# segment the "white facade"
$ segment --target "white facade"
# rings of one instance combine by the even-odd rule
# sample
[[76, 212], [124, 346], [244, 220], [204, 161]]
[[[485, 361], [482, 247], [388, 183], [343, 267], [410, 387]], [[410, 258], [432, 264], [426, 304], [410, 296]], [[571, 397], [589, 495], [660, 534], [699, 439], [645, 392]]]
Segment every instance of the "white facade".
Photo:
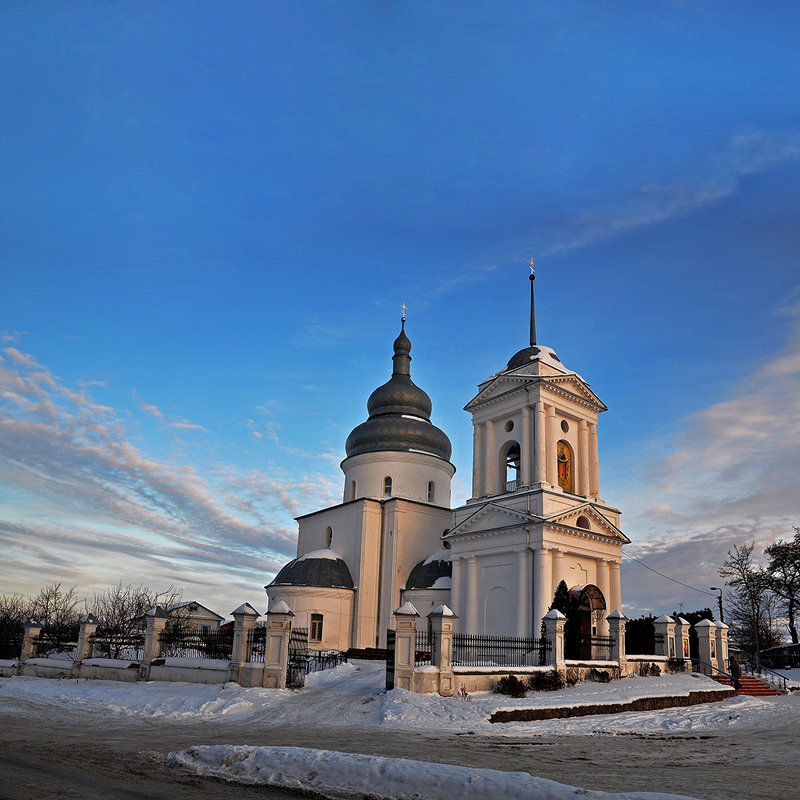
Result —
[[[474, 439], [471, 498], [461, 507], [450, 510], [450, 485], [455, 469], [449, 460], [449, 440], [429, 422], [430, 399], [410, 381], [410, 343], [402, 330], [396, 342], [392, 380], [372, 393], [368, 405], [371, 416], [348, 437], [342, 504], [300, 517], [297, 558], [310, 557], [323, 550], [347, 564], [353, 587], [271, 584], [266, 588], [270, 599], [284, 599], [295, 614], [295, 625], [310, 627], [322, 617], [322, 637], [311, 645], [336, 649], [384, 647], [393, 612], [405, 599], [426, 608], [445, 603], [458, 614], [457, 631], [536, 637], [561, 579], [586, 610], [579, 622], [583, 636], [607, 634], [606, 614], [621, 607], [620, 567], [622, 545], [629, 541], [620, 529], [620, 512], [600, 498], [597, 421], [605, 406], [580, 376], [566, 368], [551, 348], [532, 345], [513, 356], [507, 367], [480, 384], [478, 393], [464, 408], [473, 415]], [[443, 547], [449, 552], [453, 576], [406, 586], [413, 569]]]

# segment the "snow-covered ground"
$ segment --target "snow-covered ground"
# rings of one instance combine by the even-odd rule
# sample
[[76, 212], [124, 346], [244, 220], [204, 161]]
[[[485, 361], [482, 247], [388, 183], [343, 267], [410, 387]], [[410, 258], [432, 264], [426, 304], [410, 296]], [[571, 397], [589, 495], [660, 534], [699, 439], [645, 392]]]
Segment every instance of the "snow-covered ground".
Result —
[[[6, 711], [32, 703], [52, 707], [66, 706], [132, 717], [206, 723], [218, 721], [251, 722], [264, 726], [344, 727], [363, 730], [380, 729], [406, 734], [439, 732], [449, 734], [469, 732], [498, 739], [625, 734], [654, 735], [735, 731], [794, 731], [800, 718], [800, 692], [776, 698], [733, 697], [721, 702], [650, 712], [637, 712], [520, 723], [492, 724], [488, 721], [493, 711], [504, 708], [536, 708], [624, 702], [640, 697], [681, 694], [720, 686], [706, 677], [688, 674], [666, 675], [655, 678], [630, 678], [605, 684], [588, 682], [557, 692], [530, 693], [520, 700], [488, 692], [474, 694], [469, 700], [417, 694], [398, 689], [384, 692], [384, 664], [358, 661], [309, 676], [302, 690], [247, 689], [233, 683], [219, 685], [155, 682], [126, 683], [66, 679], [0, 678], [0, 708]], [[559, 798], [574, 797], [577, 790], [522, 774], [425, 764], [375, 756], [368, 757], [297, 748], [259, 748], [227, 745], [195, 747], [173, 755], [173, 761], [208, 774], [217, 774], [235, 780], [276, 782], [295, 787], [307, 779], [307, 787], [338, 797], [342, 781], [352, 787], [360, 781], [383, 797], [504, 797]], [[586, 793], [586, 797], [631, 798], [647, 795]], [[378, 775], [388, 776], [379, 790], [376, 783]], [[431, 792], [434, 785], [441, 787], [439, 796]], [[465, 786], [477, 792], [465, 795]]]
[[519, 800], [573, 800], [577, 797], [609, 800], [692, 800], [684, 795], [644, 792], [609, 793], [579, 789], [522, 772], [510, 772], [488, 769], [478, 769], [400, 759], [299, 748], [233, 746], [200, 746], [170, 754], [169, 761], [197, 773], [244, 783], [275, 785], [319, 792], [330, 798], [377, 797], [395, 800], [451, 800], [455, 797], [465, 800], [480, 800], [514, 798]]

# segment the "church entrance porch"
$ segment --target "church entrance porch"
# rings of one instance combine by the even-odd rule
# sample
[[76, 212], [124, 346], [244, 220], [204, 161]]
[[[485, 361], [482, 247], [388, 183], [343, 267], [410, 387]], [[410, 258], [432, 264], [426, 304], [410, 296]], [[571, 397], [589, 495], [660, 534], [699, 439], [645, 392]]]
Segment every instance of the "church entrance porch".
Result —
[[611, 638], [598, 635], [600, 623], [606, 613], [606, 601], [600, 589], [594, 584], [572, 587], [569, 591], [569, 601], [565, 610], [566, 619], [564, 633], [565, 659], [570, 660], [590, 661], [595, 660], [606, 660], [610, 658], [612, 642]]

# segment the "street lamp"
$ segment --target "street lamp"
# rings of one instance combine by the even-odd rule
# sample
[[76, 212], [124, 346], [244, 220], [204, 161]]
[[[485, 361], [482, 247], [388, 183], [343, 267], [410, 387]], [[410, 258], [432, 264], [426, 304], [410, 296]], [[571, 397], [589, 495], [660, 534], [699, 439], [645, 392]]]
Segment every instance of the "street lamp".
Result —
[[718, 601], [720, 616], [720, 622], [724, 622], [723, 608], [722, 589], [719, 587], [709, 587], [711, 590], [719, 592]]

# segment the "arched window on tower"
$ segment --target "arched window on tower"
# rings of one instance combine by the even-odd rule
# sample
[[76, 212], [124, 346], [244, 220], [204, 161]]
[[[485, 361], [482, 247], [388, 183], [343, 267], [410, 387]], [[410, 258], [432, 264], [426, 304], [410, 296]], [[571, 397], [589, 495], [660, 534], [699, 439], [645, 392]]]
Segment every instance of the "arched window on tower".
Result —
[[557, 470], [558, 486], [566, 492], [573, 493], [573, 465], [574, 463], [572, 449], [566, 441], [560, 440], [557, 444]]
[[508, 492], [515, 491], [519, 484], [520, 461], [521, 459], [520, 448], [518, 444], [514, 443], [509, 449], [506, 455], [505, 462], [505, 473], [504, 490]]
[[435, 502], [435, 481], [429, 481], [427, 485], [427, 501], [431, 503]]
[[352, 480], [350, 486], [350, 500], [355, 500], [356, 498], [357, 485], [355, 480]]
[[384, 495], [389, 496], [392, 494], [392, 479], [389, 475], [384, 478]]

